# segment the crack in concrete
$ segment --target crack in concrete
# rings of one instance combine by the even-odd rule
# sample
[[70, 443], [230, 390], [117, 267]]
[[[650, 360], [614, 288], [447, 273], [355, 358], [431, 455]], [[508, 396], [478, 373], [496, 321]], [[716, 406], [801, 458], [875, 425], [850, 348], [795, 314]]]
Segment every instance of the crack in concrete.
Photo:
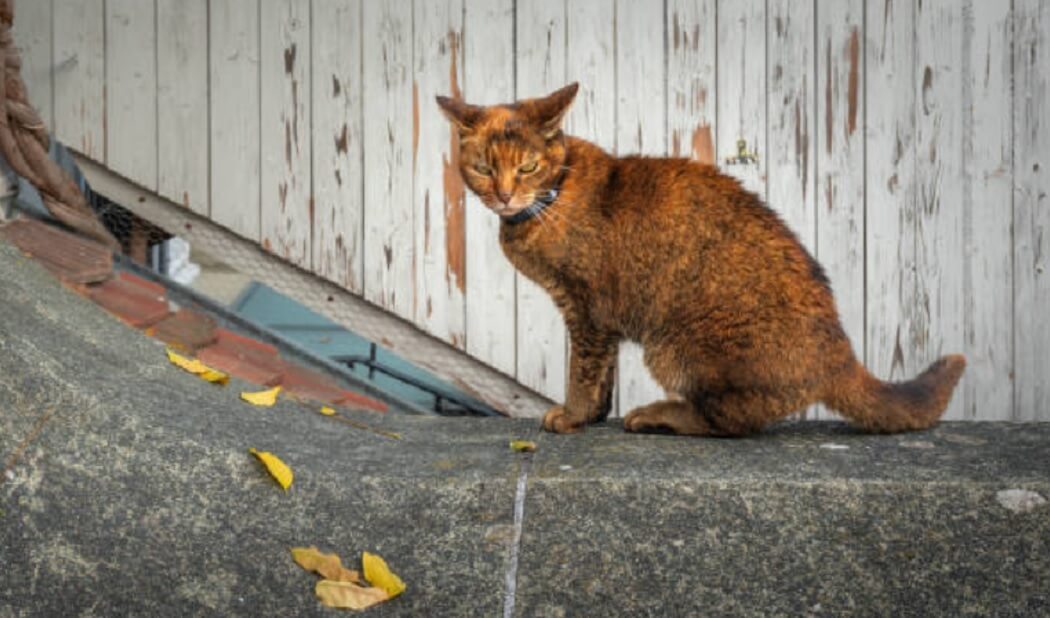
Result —
[[503, 618], [509, 618], [513, 616], [516, 598], [517, 573], [518, 567], [524, 515], [524, 506], [526, 494], [528, 472], [532, 457], [527, 455], [522, 460], [518, 479], [514, 504], [514, 514], [513, 535], [510, 548], [510, 558], [505, 580], [504, 607]]
[[32, 442], [38, 438], [44, 426], [54, 413], [55, 409], [50, 409], [40, 415], [26, 436], [16, 447], [12, 453], [7, 459], [3, 469], [0, 473], [0, 487], [11, 477], [10, 476], [24, 452]]

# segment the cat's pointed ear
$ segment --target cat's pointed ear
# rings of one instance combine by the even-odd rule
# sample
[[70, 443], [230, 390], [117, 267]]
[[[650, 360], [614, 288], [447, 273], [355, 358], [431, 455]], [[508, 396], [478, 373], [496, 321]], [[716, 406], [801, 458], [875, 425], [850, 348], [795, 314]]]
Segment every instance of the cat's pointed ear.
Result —
[[551, 139], [557, 136], [561, 129], [561, 123], [572, 103], [578, 91], [578, 83], [574, 82], [558, 90], [543, 98], [534, 100], [532, 114], [534, 119], [538, 124], [545, 139]]
[[436, 100], [443, 113], [452, 124], [457, 127], [461, 136], [472, 133], [476, 124], [480, 120], [482, 113], [482, 108], [468, 104], [459, 99], [437, 96]]

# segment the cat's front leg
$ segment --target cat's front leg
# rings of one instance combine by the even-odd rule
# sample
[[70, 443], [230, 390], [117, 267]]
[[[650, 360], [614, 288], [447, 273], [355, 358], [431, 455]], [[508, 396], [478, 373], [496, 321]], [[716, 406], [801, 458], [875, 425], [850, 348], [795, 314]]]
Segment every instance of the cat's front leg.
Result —
[[618, 337], [591, 329], [570, 328], [571, 343], [570, 376], [565, 405], [552, 407], [545, 415], [542, 426], [548, 431], [559, 433], [569, 433], [581, 431], [585, 425], [603, 419], [609, 412], [610, 398], [617, 352]]

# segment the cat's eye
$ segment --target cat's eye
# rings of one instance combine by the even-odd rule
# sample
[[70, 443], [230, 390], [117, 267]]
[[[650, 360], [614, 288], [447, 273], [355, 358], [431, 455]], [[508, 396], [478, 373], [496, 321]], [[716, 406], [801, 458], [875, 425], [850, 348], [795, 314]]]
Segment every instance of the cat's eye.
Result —
[[476, 163], [474, 166], [474, 170], [479, 174], [484, 175], [491, 175], [493, 169], [484, 163]]
[[519, 173], [524, 174], [529, 174], [533, 173], [537, 170], [538, 166], [537, 162], [533, 161], [523, 165], [518, 168]]

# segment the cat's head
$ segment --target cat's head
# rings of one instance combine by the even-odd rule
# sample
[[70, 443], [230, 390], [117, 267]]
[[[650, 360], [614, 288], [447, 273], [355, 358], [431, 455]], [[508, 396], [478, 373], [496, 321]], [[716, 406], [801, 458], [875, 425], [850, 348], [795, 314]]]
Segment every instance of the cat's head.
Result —
[[578, 90], [578, 83], [572, 83], [543, 98], [522, 100], [511, 104], [488, 106], [471, 105], [457, 99], [437, 97], [438, 104], [460, 137], [460, 171], [466, 183], [488, 208], [502, 217], [509, 217], [523, 210], [554, 188], [563, 170], [566, 150], [560, 124]]

